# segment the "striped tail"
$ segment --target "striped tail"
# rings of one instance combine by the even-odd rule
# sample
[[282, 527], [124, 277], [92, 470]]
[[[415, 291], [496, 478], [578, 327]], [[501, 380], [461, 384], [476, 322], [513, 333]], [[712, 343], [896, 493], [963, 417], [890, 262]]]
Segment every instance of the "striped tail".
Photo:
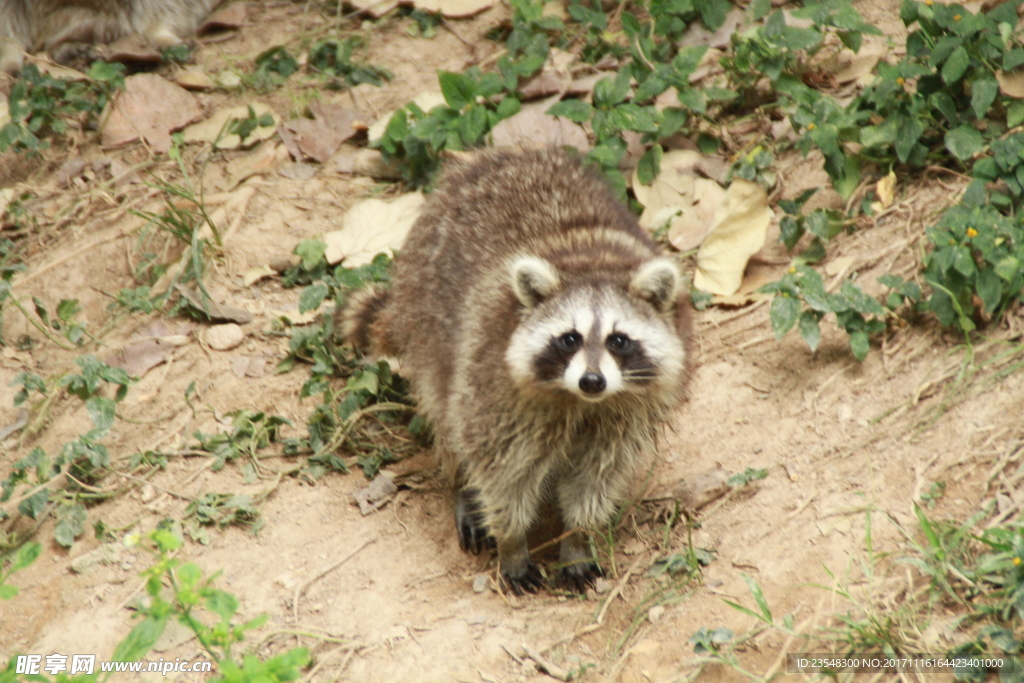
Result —
[[394, 354], [385, 336], [380, 334], [379, 318], [381, 313], [388, 303], [390, 295], [389, 291], [376, 285], [371, 285], [351, 294], [345, 304], [336, 315], [338, 329], [343, 340], [356, 348], [366, 351], [372, 351], [386, 355]]

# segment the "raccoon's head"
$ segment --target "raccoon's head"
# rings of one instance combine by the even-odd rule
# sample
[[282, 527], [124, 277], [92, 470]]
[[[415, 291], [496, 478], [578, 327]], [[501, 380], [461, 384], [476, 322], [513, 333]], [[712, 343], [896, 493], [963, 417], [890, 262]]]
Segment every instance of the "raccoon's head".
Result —
[[675, 327], [675, 309], [682, 284], [682, 275], [674, 262], [666, 258], [655, 258], [641, 265], [632, 275], [627, 288], [598, 283], [583, 285], [567, 284], [552, 264], [541, 258], [526, 256], [514, 260], [510, 269], [512, 289], [523, 308], [522, 318], [509, 343], [505, 358], [513, 378], [518, 384], [565, 390], [584, 400], [596, 402], [622, 392], [642, 394], [660, 390], [676, 391], [685, 365], [684, 344]]

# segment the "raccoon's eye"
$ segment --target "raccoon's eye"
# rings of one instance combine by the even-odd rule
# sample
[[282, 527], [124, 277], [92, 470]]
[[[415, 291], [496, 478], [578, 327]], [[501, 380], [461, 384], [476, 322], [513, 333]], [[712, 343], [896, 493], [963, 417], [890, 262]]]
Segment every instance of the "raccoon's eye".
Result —
[[557, 340], [558, 345], [567, 351], [574, 351], [582, 342], [582, 338], [580, 334], [576, 332], [570, 332], [560, 336]]
[[616, 333], [609, 336], [606, 341], [607, 348], [612, 352], [621, 354], [626, 353], [632, 348], [633, 340], [624, 334]]

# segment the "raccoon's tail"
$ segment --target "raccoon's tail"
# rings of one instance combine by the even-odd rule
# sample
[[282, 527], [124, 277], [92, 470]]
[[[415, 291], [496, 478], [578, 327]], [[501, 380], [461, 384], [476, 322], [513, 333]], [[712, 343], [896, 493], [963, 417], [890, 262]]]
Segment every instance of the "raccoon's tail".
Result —
[[367, 351], [372, 350], [388, 355], [394, 355], [394, 351], [386, 334], [382, 334], [381, 315], [390, 298], [390, 291], [373, 284], [352, 294], [338, 316], [338, 330], [343, 340], [355, 347]]

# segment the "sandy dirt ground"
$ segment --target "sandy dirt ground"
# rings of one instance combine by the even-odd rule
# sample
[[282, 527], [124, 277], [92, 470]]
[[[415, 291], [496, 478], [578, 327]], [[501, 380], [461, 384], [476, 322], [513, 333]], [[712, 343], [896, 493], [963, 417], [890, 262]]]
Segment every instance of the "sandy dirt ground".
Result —
[[[699, 662], [688, 639], [701, 628], [727, 627], [736, 635], [739, 667], [760, 676], [785, 670], [784, 655], [806, 645], [728, 605], [726, 600], [756, 609], [746, 578], [756, 581], [778, 621], [790, 614], [798, 631], [812, 634], [838, 625], [837, 616], [879, 613], [918, 591], [924, 581], [899, 562], [919, 533], [913, 507], [941, 481], [946, 491], [929, 515], [963, 520], [993, 499], [993, 466], [1022, 435], [1024, 374], [972, 385], [958, 395], [949, 388], [965, 352], [960, 339], [926, 320], [890, 331], [862, 364], [850, 355], [845, 334], [827, 323], [815, 354], [794, 333], [776, 342], [764, 303], [741, 308], [712, 308], [695, 314], [698, 358], [689, 402], [675, 416], [661, 444], [662, 457], [649, 491], [703, 491], [748, 467], [768, 469], [768, 477], [707, 500], [693, 515], [692, 539], [682, 523], [665, 533], [671, 502], [657, 501], [634, 507], [616, 533], [604, 591], [582, 599], [546, 592], [522, 598], [472, 589], [476, 576], [494, 572], [494, 557], [465, 555], [458, 547], [449, 499], [426, 452], [391, 467], [396, 473], [422, 469], [427, 475], [373, 515], [361, 515], [350, 494], [367, 483], [361, 472], [328, 475], [313, 483], [284, 477], [261, 507], [263, 525], [255, 535], [239, 528], [210, 529], [208, 546], [188, 541], [178, 555], [220, 575], [219, 586], [239, 597], [244, 619], [269, 613], [268, 623], [246, 640], [263, 656], [302, 644], [313, 651], [316, 681], [550, 681], [523, 653], [524, 642], [564, 669], [585, 669], [582, 681], [749, 680], [737, 667]], [[278, 154], [270, 168], [245, 182], [252, 196], [225, 219], [235, 224], [208, 284], [216, 300], [251, 312], [241, 347], [219, 352], [200, 343], [202, 323], [186, 327], [187, 341], [130, 388], [113, 431], [104, 441], [116, 463], [144, 450], [184, 448], [194, 431], [217, 432], [227, 412], [249, 408], [286, 417], [294, 424], [283, 436], [301, 436], [314, 401], [298, 398], [309, 369], [273, 372], [289, 347], [271, 325], [278, 311], [296, 311], [300, 289], [284, 289], [276, 276], [246, 287], [246, 270], [288, 255], [297, 242], [337, 228], [346, 209], [379, 186], [371, 179], [337, 172], [330, 160], [302, 181], [287, 178], [288, 154]], [[206, 492], [260, 493], [272, 485], [274, 469], [294, 467], [295, 457], [266, 460], [266, 478], [247, 484], [236, 465], [214, 472], [202, 455], [175, 457], [145, 485], [89, 508], [87, 530], [69, 551], [54, 542], [52, 520], [37, 530], [43, 556], [14, 580], [22, 594], [0, 605], [0, 661], [16, 652], [109, 654], [129, 630], [148, 554], [119, 547], [107, 561], [73, 572], [71, 564], [101, 546], [89, 529], [96, 520], [122, 532], [150, 530], [164, 518], [180, 518], [190, 500]], [[134, 285], [131, 273], [140, 220], [125, 211], [156, 201], [139, 183], [106, 184], [95, 174], [62, 188], [57, 171], [68, 158], [115, 159], [126, 167], [152, 158], [144, 145], [102, 149], [93, 135], [80, 134], [74, 147], [55, 146], [40, 162], [2, 156], [4, 185], [32, 191], [40, 229], [28, 235], [27, 271], [13, 280], [21, 300], [79, 298], [92, 331], [111, 324], [106, 293]], [[407, 35], [408, 19], [385, 19], [366, 30], [365, 60], [395, 72], [389, 84], [318, 94], [325, 101], [358, 107], [370, 121], [436, 85], [436, 69], [462, 70], [498, 49], [483, 36], [508, 10], [496, 8], [469, 20], [451, 22], [430, 40]], [[885, 272], [910, 273], [919, 262], [925, 226], [962, 185], [956, 176], [937, 173], [900, 187], [895, 205], [832, 243], [828, 259], [844, 267], [825, 282], [856, 272], [869, 293], [882, 293], [874, 278]], [[248, 2], [245, 25], [228, 39], [201, 45], [195, 60], [210, 72], [253, 57], [270, 44], [292, 44], [327, 21], [303, 3]], [[12, 379], [23, 370], [51, 378], [69, 370], [79, 353], [49, 345], [8, 305], [0, 358], [0, 428], [17, 420]], [[54, 402], [45, 430], [22, 443], [15, 436], [0, 444], [0, 474], [38, 445], [52, 453], [91, 425], [81, 401], [66, 396]], [[260, 100], [288, 119], [310, 93], [284, 87], [267, 94], [203, 91], [194, 94], [204, 111]], [[647, 574], [655, 559], [683, 551], [689, 543], [715, 553], [699, 580], [677, 582]], [[785, 198], [828, 182], [818, 158], [793, 155], [779, 161]], [[954, 644], [942, 626], [953, 616], [938, 608], [917, 623], [921, 651], [943, 652]], [[113, 321], [103, 343], [116, 349], [158, 320], [173, 328], [184, 321], [137, 315]], [[196, 145], [185, 154], [217, 191], [238, 151], [204, 157]], [[198, 644], [175, 631], [152, 656], [167, 659], [200, 657]], [[878, 1], [860, 7], [866, 17], [899, 35], [898, 2]], [[1014, 339], [1024, 321], [1015, 311], [992, 339]], [[40, 342], [22, 352], [9, 343], [25, 333]], [[975, 345], [979, 360], [996, 353], [998, 340]], [[150, 170], [173, 179], [174, 163], [159, 160]], [[145, 677], [145, 681], [203, 679], [196, 674]], [[195, 382], [195, 413], [182, 400]], [[827, 192], [815, 202], [838, 204]], [[261, 144], [278, 149], [277, 137]]]

